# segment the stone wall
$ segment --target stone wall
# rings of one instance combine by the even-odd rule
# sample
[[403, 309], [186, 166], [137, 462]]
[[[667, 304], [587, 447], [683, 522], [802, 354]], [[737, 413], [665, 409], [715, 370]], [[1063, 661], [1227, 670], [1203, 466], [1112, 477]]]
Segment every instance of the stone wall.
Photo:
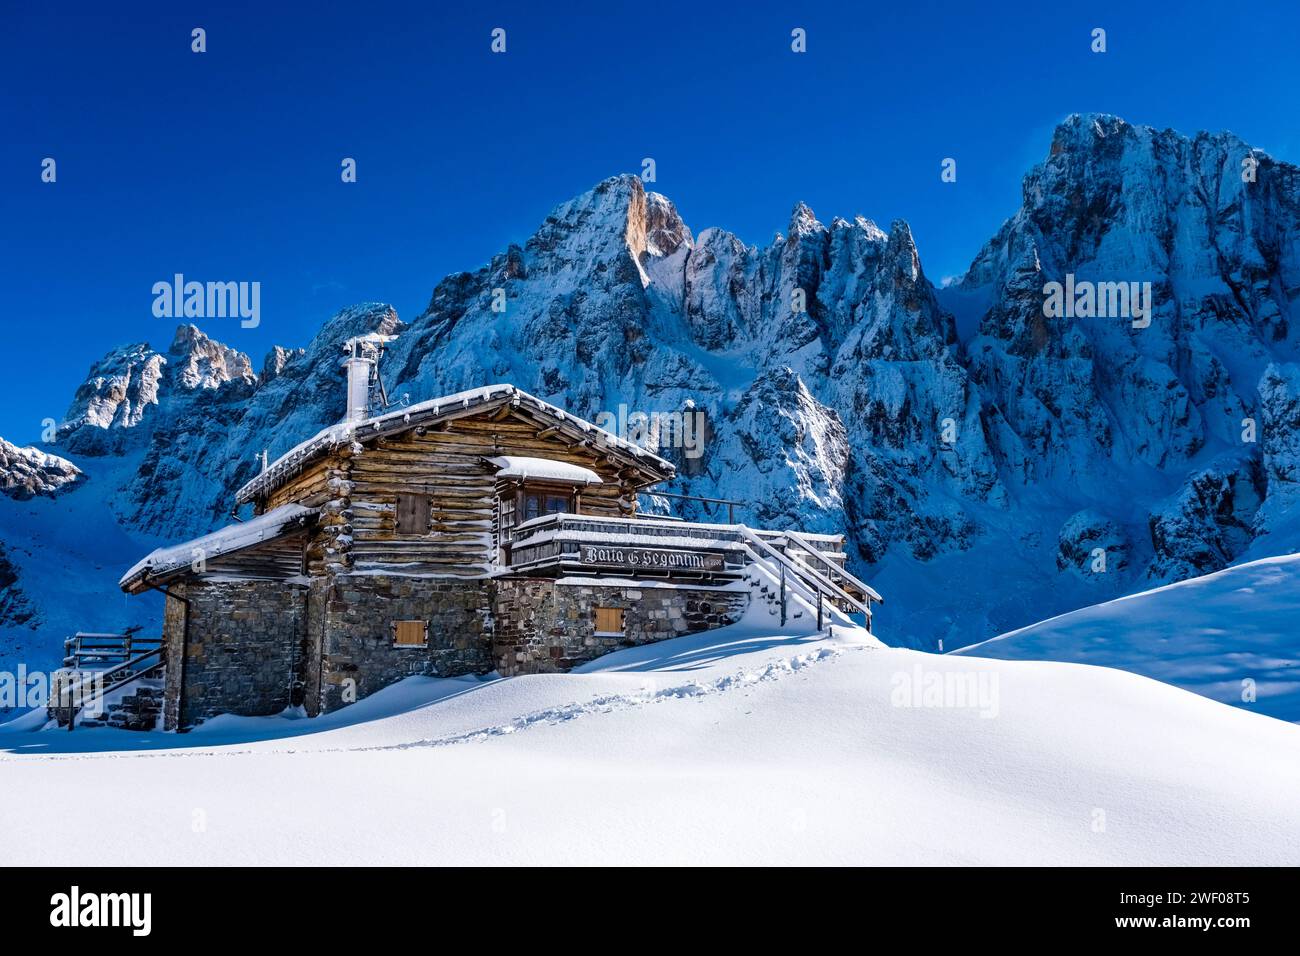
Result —
[[[374, 574], [337, 575], [324, 600], [323, 653], [320, 661], [319, 698], [321, 711], [335, 710], [410, 675], [445, 676], [490, 672], [492, 616], [489, 581]], [[393, 622], [403, 619], [429, 622], [427, 647], [401, 647], [394, 644]]]
[[[163, 619], [163, 640], [166, 658], [163, 712], [163, 725], [166, 730], [175, 730], [178, 726], [178, 707], [180, 698], [179, 689], [184, 675], [182, 646], [186, 613], [185, 603], [169, 594], [165, 599]], [[172, 594], [183, 595], [186, 586], [178, 584], [171, 588]]]
[[[184, 639], [186, 608], [177, 598], [168, 598], [163, 620], [168, 659], [163, 726], [187, 730], [215, 714], [268, 715], [301, 704], [311, 716], [340, 708], [411, 675], [451, 677], [496, 670], [505, 675], [566, 670], [615, 650], [725, 626], [741, 618], [749, 599], [748, 591], [630, 581], [627, 585], [558, 583], [545, 577], [480, 580], [348, 574], [313, 579], [309, 586], [270, 581], [192, 582], [175, 585], [173, 593], [188, 600], [188, 639]], [[395, 645], [393, 623], [401, 620], [428, 621], [428, 644], [421, 647]], [[595, 633], [596, 607], [624, 608], [624, 633], [615, 636]]]
[[[625, 585], [563, 584], [544, 578], [502, 578], [494, 581], [496, 615], [493, 654], [496, 669], [504, 676], [528, 673], [564, 671], [618, 649], [649, 643], [725, 626], [736, 622], [743, 614], [749, 599], [749, 592], [685, 586], [668, 587], [642, 582]], [[624, 608], [624, 634], [614, 636], [598, 635], [595, 630], [595, 607]]]
[[167, 600], [164, 615], [164, 635], [168, 649], [167, 677], [163, 711], [165, 729], [188, 729], [219, 713], [258, 716], [278, 713], [290, 704], [293, 687], [302, 677], [306, 611], [306, 589], [283, 582], [250, 580], [226, 582], [196, 581], [176, 585], [172, 591], [189, 602], [188, 613], [185, 604], [173, 597]]
[[321, 711], [322, 695], [322, 646], [327, 620], [326, 612], [331, 588], [330, 579], [325, 576], [311, 577], [308, 592], [308, 606], [306, 626], [304, 665], [304, 708], [310, 717], [318, 716]]

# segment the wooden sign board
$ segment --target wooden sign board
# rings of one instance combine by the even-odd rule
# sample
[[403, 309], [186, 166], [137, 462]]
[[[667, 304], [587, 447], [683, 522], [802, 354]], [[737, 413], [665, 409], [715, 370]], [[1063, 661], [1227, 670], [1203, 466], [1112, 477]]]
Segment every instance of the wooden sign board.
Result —
[[587, 565], [658, 571], [722, 571], [725, 565], [723, 555], [711, 552], [646, 548], [611, 545], [584, 545], [580, 549], [581, 564]]

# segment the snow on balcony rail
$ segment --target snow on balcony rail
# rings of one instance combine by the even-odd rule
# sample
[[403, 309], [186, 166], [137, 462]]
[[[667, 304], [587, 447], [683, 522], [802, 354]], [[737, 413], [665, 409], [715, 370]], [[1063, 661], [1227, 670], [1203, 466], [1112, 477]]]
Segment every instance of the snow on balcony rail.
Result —
[[[713, 534], [721, 533], [728, 537], [740, 538], [742, 525], [683, 521], [679, 519], [656, 516], [643, 516], [620, 518], [565, 512], [531, 518], [517, 525], [514, 530], [517, 539], [523, 533], [535, 533], [534, 529], [550, 523], [569, 523], [580, 522], [609, 525], [633, 533], [640, 527], [655, 527], [678, 533], [691, 529], [703, 530]], [[843, 545], [843, 535], [806, 532], [799, 532], [800, 537], [825, 545]], [[786, 535], [784, 531], [750, 528], [754, 533], [765, 538], [780, 538]]]

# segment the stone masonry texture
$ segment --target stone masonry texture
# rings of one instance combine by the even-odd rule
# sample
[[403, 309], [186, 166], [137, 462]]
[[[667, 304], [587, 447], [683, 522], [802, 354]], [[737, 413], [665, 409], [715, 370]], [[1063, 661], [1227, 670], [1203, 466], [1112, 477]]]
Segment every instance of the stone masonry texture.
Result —
[[[493, 647], [494, 667], [504, 676], [529, 673], [564, 671], [612, 651], [729, 625], [739, 620], [749, 601], [749, 592], [678, 587], [658, 587], [634, 582], [624, 585], [571, 584], [543, 578], [503, 578], [496, 581], [496, 622]], [[600, 635], [595, 630], [596, 607], [625, 609], [623, 635]]]
[[[449, 677], [498, 671], [503, 675], [564, 671], [615, 650], [725, 626], [741, 618], [750, 597], [746, 591], [693, 587], [665, 587], [631, 580], [626, 585], [562, 583], [546, 578], [449, 579], [379, 574], [323, 575], [304, 585], [273, 581], [192, 581], [176, 585], [163, 613], [168, 659], [163, 711], [166, 729], [188, 729], [217, 714], [265, 715], [302, 705], [310, 716], [338, 709], [411, 675]], [[428, 622], [426, 646], [397, 646], [393, 632], [396, 621]], [[597, 607], [624, 609], [623, 634], [598, 634], [595, 628]], [[188, 600], [188, 638], [185, 634], [186, 607], [178, 597]]]
[[281, 582], [249, 580], [230, 582], [192, 582], [175, 586], [172, 592], [188, 601], [188, 634], [185, 627], [186, 607], [177, 597], [168, 598], [164, 616], [164, 635], [167, 647], [167, 678], [163, 712], [165, 729], [188, 729], [221, 712], [251, 716], [277, 713], [290, 704], [294, 684], [300, 679], [302, 639], [305, 625], [306, 589]]
[[[319, 676], [321, 711], [334, 710], [406, 677], [416, 675], [447, 677], [491, 671], [490, 649], [492, 620], [490, 587], [487, 581], [410, 577], [394, 575], [343, 575], [336, 577], [325, 598], [323, 642]], [[393, 623], [402, 620], [428, 621], [428, 645], [424, 647], [395, 646]]]

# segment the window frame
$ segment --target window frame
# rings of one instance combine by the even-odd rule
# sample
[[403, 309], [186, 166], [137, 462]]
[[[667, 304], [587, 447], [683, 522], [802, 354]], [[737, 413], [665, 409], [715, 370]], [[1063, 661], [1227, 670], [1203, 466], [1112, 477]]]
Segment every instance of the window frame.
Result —
[[[429, 620], [395, 620], [391, 622], [392, 638], [392, 647], [403, 649], [414, 649], [429, 648]], [[423, 641], [420, 643], [399, 641], [400, 626], [404, 624], [419, 624], [422, 628]]]
[[568, 511], [551, 513], [582, 514], [582, 486], [568, 482], [514, 478], [499, 479], [496, 488], [495, 527], [497, 560], [500, 566], [507, 566], [509, 549], [514, 542], [516, 529], [527, 520], [532, 520], [526, 516], [526, 496], [530, 494], [539, 495], [543, 500], [548, 497], [564, 499], [568, 506]]
[[[432, 497], [426, 492], [398, 492], [395, 499], [394, 532], [399, 535], [408, 535], [418, 537], [426, 536], [432, 532]], [[403, 509], [402, 505], [403, 499], [416, 499], [423, 503], [421, 508], [416, 509], [417, 514], [423, 514], [423, 530], [407, 530], [402, 528]]]
[[[593, 606], [593, 636], [626, 636], [626, 609], [622, 608], [603, 606]], [[601, 629], [601, 612], [617, 614], [619, 627], [617, 630]]]
[[[524, 479], [515, 489], [515, 506], [516, 526], [533, 518], [556, 514], [579, 514], [579, 497], [578, 486], [567, 483], [559, 483]], [[562, 500], [565, 505], [564, 511], [549, 511], [545, 510], [550, 500]], [[529, 516], [527, 505], [530, 496], [538, 500], [539, 510], [536, 515]]]

